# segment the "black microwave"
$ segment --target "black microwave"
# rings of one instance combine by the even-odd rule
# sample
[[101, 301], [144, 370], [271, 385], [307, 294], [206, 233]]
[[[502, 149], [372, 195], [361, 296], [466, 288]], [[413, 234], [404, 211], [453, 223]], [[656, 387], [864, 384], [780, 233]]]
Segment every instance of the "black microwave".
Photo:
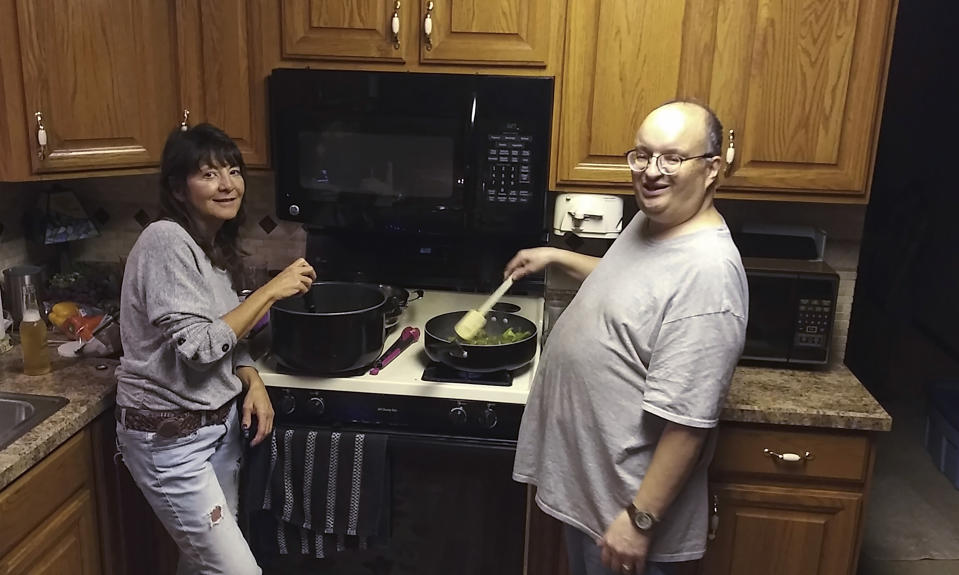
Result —
[[838, 274], [823, 262], [812, 261], [746, 257], [742, 259], [746, 272], [749, 290], [749, 313], [745, 345], [742, 357], [743, 363], [761, 363], [812, 367], [828, 363], [836, 309], [839, 279]]
[[269, 78], [273, 162], [276, 179], [276, 206], [278, 218], [299, 221], [313, 229], [365, 233], [464, 236], [487, 233], [521, 235], [544, 230], [553, 85], [553, 77], [535, 77], [338, 70], [276, 69]]

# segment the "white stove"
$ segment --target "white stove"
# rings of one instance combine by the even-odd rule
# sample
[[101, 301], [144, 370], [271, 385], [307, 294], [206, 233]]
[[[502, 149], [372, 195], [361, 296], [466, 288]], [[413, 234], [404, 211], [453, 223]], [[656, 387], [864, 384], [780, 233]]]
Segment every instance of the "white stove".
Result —
[[278, 367], [275, 360], [267, 354], [256, 366], [267, 387], [306, 390], [321, 392], [344, 392], [443, 399], [525, 405], [534, 373], [539, 360], [542, 333], [544, 298], [535, 296], [505, 295], [499, 303], [520, 306], [515, 313], [533, 322], [537, 327], [537, 343], [535, 356], [530, 364], [513, 372], [511, 385], [503, 386], [474, 383], [452, 383], [423, 380], [424, 369], [432, 363], [424, 350], [425, 325], [428, 320], [444, 313], [478, 308], [489, 294], [481, 294], [433, 290], [424, 292], [424, 297], [410, 302], [401, 315], [397, 324], [386, 337], [384, 351], [397, 340], [405, 327], [414, 326], [421, 330], [420, 339], [411, 345], [377, 374], [372, 376], [368, 371], [359, 375], [339, 376], [320, 376], [293, 374]]

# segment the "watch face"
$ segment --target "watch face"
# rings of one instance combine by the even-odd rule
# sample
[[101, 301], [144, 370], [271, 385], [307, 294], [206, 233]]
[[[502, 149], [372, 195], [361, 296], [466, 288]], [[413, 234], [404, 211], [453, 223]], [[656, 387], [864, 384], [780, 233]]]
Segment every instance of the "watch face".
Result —
[[638, 529], [643, 530], [648, 530], [652, 528], [654, 522], [652, 517], [649, 513], [640, 511], [635, 514], [634, 523]]

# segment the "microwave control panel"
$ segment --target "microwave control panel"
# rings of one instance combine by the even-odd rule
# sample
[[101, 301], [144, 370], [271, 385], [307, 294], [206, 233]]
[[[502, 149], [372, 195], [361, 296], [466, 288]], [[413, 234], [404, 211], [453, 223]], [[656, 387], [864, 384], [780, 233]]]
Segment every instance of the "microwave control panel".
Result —
[[828, 340], [832, 315], [833, 302], [828, 299], [809, 299], [803, 298], [799, 300], [799, 305], [794, 342], [797, 346], [812, 347], [824, 347]]
[[533, 197], [533, 177], [531, 171], [531, 161], [533, 154], [533, 136], [515, 131], [489, 134], [484, 183], [486, 202], [503, 204], [529, 204]]

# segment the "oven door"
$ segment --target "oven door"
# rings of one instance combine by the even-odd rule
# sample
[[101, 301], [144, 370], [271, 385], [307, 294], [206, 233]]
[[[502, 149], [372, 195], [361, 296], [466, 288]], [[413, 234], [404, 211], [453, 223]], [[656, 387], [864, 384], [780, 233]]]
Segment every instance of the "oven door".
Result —
[[[516, 443], [511, 441], [460, 438], [390, 432], [388, 446], [391, 480], [391, 527], [389, 548], [385, 549], [347, 551], [323, 560], [282, 558], [263, 566], [266, 573], [335, 573], [342, 575], [519, 575], [523, 573], [526, 504], [526, 486], [515, 482], [511, 478]], [[377, 431], [353, 428], [344, 431]]]

